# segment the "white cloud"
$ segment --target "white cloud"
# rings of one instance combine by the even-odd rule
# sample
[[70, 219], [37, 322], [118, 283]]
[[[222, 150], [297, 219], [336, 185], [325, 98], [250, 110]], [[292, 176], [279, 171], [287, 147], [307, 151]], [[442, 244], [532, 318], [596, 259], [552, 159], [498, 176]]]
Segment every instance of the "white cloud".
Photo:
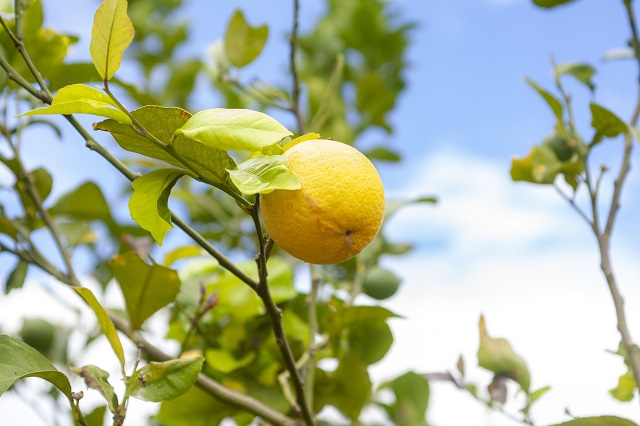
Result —
[[[373, 370], [377, 379], [383, 379], [411, 368], [422, 372], [454, 369], [458, 354], [463, 354], [472, 378], [486, 384], [491, 379], [476, 368], [477, 324], [480, 313], [485, 314], [490, 335], [507, 338], [527, 361], [531, 371], [534, 388], [551, 385], [553, 390], [542, 398], [534, 412], [538, 423], [547, 424], [567, 420], [563, 409], [568, 406], [575, 415], [616, 414], [640, 421], [635, 405], [617, 403], [607, 393], [624, 369], [621, 359], [604, 351], [616, 348], [619, 340], [612, 303], [600, 271], [595, 243], [586, 226], [552, 189], [510, 183], [505, 165], [453, 152], [440, 152], [429, 155], [424, 161], [423, 171], [404, 195], [423, 193], [426, 185], [443, 200], [436, 208], [416, 207], [400, 214], [389, 228], [389, 234], [417, 242], [418, 250], [408, 257], [387, 259], [386, 264], [405, 279], [401, 293], [388, 303], [392, 309], [407, 318], [391, 323], [396, 337], [391, 354]], [[429, 417], [435, 425], [510, 425], [516, 424], [487, 410], [448, 384], [434, 384]], [[616, 250], [615, 261], [627, 307], [640, 305], [640, 289], [624, 285], [640, 274], [636, 252]], [[640, 312], [628, 308], [629, 324], [640, 324]], [[448, 243], [430, 247], [435, 234]], [[640, 328], [631, 327], [637, 339]], [[521, 406], [511, 406], [515, 414]]]

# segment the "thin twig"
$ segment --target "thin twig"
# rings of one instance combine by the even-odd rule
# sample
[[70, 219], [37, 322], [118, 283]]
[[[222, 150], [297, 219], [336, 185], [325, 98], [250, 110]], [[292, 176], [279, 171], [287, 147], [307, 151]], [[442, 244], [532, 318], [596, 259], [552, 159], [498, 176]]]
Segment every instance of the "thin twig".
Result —
[[584, 220], [592, 228], [592, 221], [581, 208], [577, 204], [574, 199], [570, 197], [554, 182], [553, 186], [556, 190], [559, 195], [568, 202], [571, 206]]
[[316, 269], [316, 265], [310, 264], [311, 280], [311, 289], [307, 299], [307, 305], [309, 329], [309, 341], [308, 348], [309, 358], [305, 366], [305, 379], [306, 381], [305, 386], [308, 406], [313, 407], [314, 397], [315, 371], [316, 368], [317, 354], [316, 336], [318, 332], [317, 303], [318, 292], [322, 282], [321, 278]]
[[[633, 341], [628, 327], [624, 309], [624, 301], [618, 287], [614, 274], [610, 256], [610, 240], [618, 211], [624, 182], [630, 170], [630, 165], [633, 143], [631, 134], [627, 133], [625, 139], [622, 163], [614, 184], [614, 189], [605, 225], [602, 232], [598, 232], [598, 224], [594, 216], [594, 230], [596, 234], [601, 260], [601, 268], [607, 282], [613, 300], [617, 318], [617, 327], [619, 331], [636, 384], [636, 388], [640, 391], [640, 352], [637, 345]], [[631, 0], [623, 0], [632, 34], [632, 44], [639, 67], [638, 71], [638, 87], [640, 92], [640, 42]], [[640, 93], [630, 121], [631, 126], [637, 125], [640, 114]], [[596, 200], [597, 193], [594, 191], [591, 198], [594, 211], [597, 211]]]
[[311, 408], [308, 404], [305, 394], [305, 387], [304, 382], [296, 365], [296, 362], [285, 334], [282, 324], [282, 312], [277, 306], [273, 300], [268, 285], [268, 274], [266, 262], [266, 253], [265, 249], [266, 243], [260, 221], [259, 202], [258, 198], [251, 213], [259, 243], [259, 252], [256, 259], [258, 269], [259, 279], [257, 291], [257, 295], [261, 298], [271, 322], [277, 345], [281, 353], [285, 366], [289, 373], [295, 390], [297, 404], [294, 408], [302, 417], [307, 426], [311, 426], [315, 425], [314, 415]]
[[293, 80], [292, 95], [292, 100], [291, 111], [294, 115], [297, 123], [299, 133], [302, 134], [306, 133], [304, 121], [300, 107], [300, 93], [301, 91], [297, 65], [297, 42], [299, 18], [299, 0], [294, 0], [294, 5], [292, 31], [289, 39], [290, 45], [290, 68]]

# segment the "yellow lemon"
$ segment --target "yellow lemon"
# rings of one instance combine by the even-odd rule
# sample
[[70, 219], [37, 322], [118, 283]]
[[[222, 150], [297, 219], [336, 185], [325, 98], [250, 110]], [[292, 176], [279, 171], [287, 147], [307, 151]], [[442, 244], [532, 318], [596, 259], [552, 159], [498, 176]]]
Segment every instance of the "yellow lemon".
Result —
[[316, 139], [297, 143], [283, 154], [288, 158], [288, 166], [297, 176], [301, 184], [301, 190], [276, 190], [268, 194], [261, 195], [261, 206], [264, 222], [269, 235], [280, 247], [293, 256], [306, 262], [317, 264], [331, 264], [346, 261], [360, 252], [374, 239], [382, 224], [385, 205], [383, 184], [378, 173], [367, 157], [351, 146], [336, 141]]

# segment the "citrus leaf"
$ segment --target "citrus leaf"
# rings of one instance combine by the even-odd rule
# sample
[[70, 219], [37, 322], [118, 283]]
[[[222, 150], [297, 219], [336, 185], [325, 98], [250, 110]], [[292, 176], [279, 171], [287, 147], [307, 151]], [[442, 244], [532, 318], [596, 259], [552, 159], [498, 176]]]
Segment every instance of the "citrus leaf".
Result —
[[266, 42], [268, 35], [268, 27], [264, 25], [257, 27], [253, 27], [248, 24], [243, 14], [240, 10], [236, 10], [227, 27], [225, 38], [225, 50], [232, 65], [239, 67], [245, 66], [255, 60], [262, 50]]
[[14, 240], [16, 240], [18, 236], [18, 230], [13, 222], [5, 215], [3, 210], [0, 208], [0, 233], [10, 236]]
[[396, 401], [392, 406], [385, 407], [394, 424], [411, 425], [421, 426], [427, 424], [425, 418], [429, 400], [430, 389], [428, 380], [422, 376], [414, 372], [410, 371], [398, 377], [384, 387], [390, 387], [395, 395]]
[[578, 418], [565, 422], [558, 424], [550, 425], [553, 426], [638, 426], [637, 424], [629, 420], [614, 416], [599, 416], [597, 417], [588, 417]]
[[172, 264], [177, 261], [185, 258], [199, 256], [204, 253], [202, 248], [198, 246], [194, 245], [180, 247], [166, 254], [163, 263], [165, 267], [169, 267]]
[[581, 63], [567, 63], [559, 66], [558, 65], [557, 72], [560, 75], [570, 75], [576, 78], [580, 82], [587, 86], [592, 92], [595, 90], [595, 86], [593, 83], [592, 78], [596, 71], [593, 67], [587, 64]]
[[528, 392], [530, 383], [530, 376], [529, 371], [524, 360], [514, 352], [510, 344], [507, 340], [500, 338], [493, 338], [488, 335], [486, 329], [484, 316], [481, 316], [479, 321], [480, 341], [480, 345], [478, 351], [478, 360], [479, 366], [493, 372], [497, 375], [508, 377], [520, 385], [525, 392]]
[[533, 0], [533, 3], [538, 6], [544, 8], [552, 8], [556, 6], [571, 2], [572, 0]]
[[598, 135], [605, 137], [614, 137], [622, 133], [628, 132], [629, 128], [625, 122], [612, 112], [606, 108], [594, 103], [590, 103], [590, 108], [592, 116], [592, 120], [591, 125], [596, 131]]
[[215, 108], [202, 111], [195, 114], [179, 129], [175, 131], [176, 136], [181, 134], [188, 138], [217, 149], [226, 150], [244, 150], [253, 152], [269, 146], [293, 134], [277, 121], [264, 113], [245, 109], [233, 109]]
[[240, 359], [236, 359], [232, 354], [224, 350], [218, 349], [210, 349], [205, 352], [205, 359], [210, 367], [218, 371], [225, 373], [230, 373], [251, 363], [255, 357], [255, 353], [250, 353]]
[[123, 53], [132, 41], [134, 37], [134, 28], [132, 23], [127, 14], [127, 0], [104, 0], [95, 13], [90, 46], [90, 52], [92, 60], [96, 68], [102, 79], [106, 81], [111, 79], [119, 67], [121, 62]]
[[290, 141], [284, 145], [283, 150], [285, 152], [301, 142], [318, 139], [320, 138], [320, 134], [316, 133], [307, 133], [305, 134], [300, 136]]
[[251, 195], [259, 193], [266, 194], [278, 189], [289, 190], [301, 189], [301, 184], [296, 176], [287, 166], [288, 160], [285, 156], [279, 155], [272, 156], [260, 156], [254, 157], [238, 165], [236, 170], [227, 170], [231, 179], [237, 188], [244, 194]]
[[71, 368], [74, 372], [82, 377], [87, 387], [98, 391], [107, 402], [109, 405], [110, 412], [115, 412], [119, 405], [117, 396], [112, 385], [108, 381], [109, 373], [93, 365], [88, 365], [80, 368]]
[[107, 407], [104, 405], [96, 407], [91, 413], [85, 415], [84, 418], [87, 426], [104, 426], [104, 419], [106, 412]]
[[71, 402], [72, 400], [70, 383], [68, 379], [63, 373], [59, 371], [40, 353], [23, 342], [13, 337], [0, 333], [0, 396], [19, 379], [30, 377], [38, 377], [48, 381], [59, 389]]
[[398, 162], [402, 159], [397, 153], [385, 147], [376, 147], [363, 153], [371, 160], [374, 160], [392, 162]]
[[29, 111], [16, 117], [40, 115], [63, 114], [90, 114], [110, 118], [122, 123], [131, 124], [131, 120], [124, 111], [119, 110], [117, 106], [110, 97], [103, 93], [86, 85], [79, 84], [76, 84], [60, 89], [53, 99], [50, 106]]
[[80, 220], [99, 220], [109, 222], [113, 221], [109, 207], [100, 188], [94, 182], [86, 182], [59, 198], [58, 200], [50, 210], [53, 215], [60, 215]]
[[204, 359], [203, 357], [193, 357], [195, 358], [179, 359], [163, 362], [151, 362], [149, 365], [137, 370], [132, 377], [127, 387], [125, 397], [130, 396], [146, 401], [157, 402], [165, 401], [173, 399], [187, 392], [194, 384], [201, 370]]
[[143, 322], [161, 308], [174, 301], [179, 291], [181, 283], [176, 271], [167, 268], [156, 264], [152, 266], [147, 264], [135, 253], [129, 253], [116, 256], [109, 262], [111, 267], [123, 293], [130, 322], [131, 330], [139, 329]]
[[95, 297], [95, 296], [88, 288], [78, 287], [72, 287], [88, 304], [95, 314], [103, 332], [109, 341], [121, 364], [124, 367], [125, 360], [124, 351], [115, 327], [104, 308], [100, 304]]
[[618, 380], [618, 384], [616, 388], [609, 390], [609, 393], [616, 399], [622, 402], [627, 402], [631, 401], [634, 397], [636, 387], [636, 383], [631, 370], [628, 370], [625, 374], [620, 376]]
[[323, 320], [326, 322], [325, 326], [328, 333], [333, 335], [351, 327], [361, 324], [384, 320], [399, 316], [385, 308], [378, 306], [351, 306], [335, 311], [329, 311]]
[[26, 277], [28, 269], [29, 263], [22, 260], [19, 260], [15, 268], [10, 274], [7, 279], [5, 287], [5, 294], [7, 294], [11, 291], [15, 289], [21, 288], [24, 284]]
[[[235, 167], [235, 163], [226, 151], [209, 147], [180, 135], [171, 141], [171, 145], [178, 153], [192, 164], [199, 174], [216, 182], [232, 187], [225, 169]], [[128, 151], [140, 154], [163, 161], [176, 167], [183, 168], [185, 172], [195, 177], [191, 171], [187, 170], [181, 162], [163, 150], [152, 143], [129, 126], [112, 120], [106, 120], [99, 123], [94, 124], [94, 129], [110, 132], [120, 147]], [[151, 134], [161, 141], [168, 143], [176, 131], [188, 121], [191, 115], [188, 111], [177, 107], [164, 107], [148, 105], [130, 112]]]
[[550, 107], [557, 119], [559, 123], [563, 123], [563, 106], [559, 100], [549, 92], [544, 89], [531, 79], [526, 78], [526, 82], [533, 88], [534, 88]]
[[154, 419], [165, 425], [178, 426], [201, 426], [218, 425], [226, 418], [234, 414], [238, 413], [238, 409], [224, 403], [214, 398], [209, 397], [204, 391], [197, 387], [192, 387], [188, 392], [179, 397], [168, 402], [163, 402], [158, 413]]
[[150, 232], [156, 242], [160, 245], [162, 245], [166, 232], [173, 228], [171, 221], [171, 213], [168, 206], [168, 201], [171, 190], [176, 183], [178, 179], [184, 175], [183, 170], [165, 168], [155, 170], [133, 181], [132, 186], [134, 191], [129, 202], [129, 208], [132, 219], [144, 229]]
[[358, 418], [363, 408], [370, 398], [372, 384], [365, 364], [352, 353], [348, 353], [341, 359], [337, 369], [333, 372], [328, 374], [328, 378], [331, 384], [331, 394], [324, 397], [328, 399], [329, 404], [333, 405], [346, 416], [355, 422]]
[[[383, 359], [391, 347], [394, 339], [389, 326], [383, 321], [375, 321], [367, 323], [361, 323], [350, 328], [348, 338], [350, 351], [357, 355], [367, 366], [378, 362]], [[399, 424], [413, 424], [411, 423], [396, 423]]]

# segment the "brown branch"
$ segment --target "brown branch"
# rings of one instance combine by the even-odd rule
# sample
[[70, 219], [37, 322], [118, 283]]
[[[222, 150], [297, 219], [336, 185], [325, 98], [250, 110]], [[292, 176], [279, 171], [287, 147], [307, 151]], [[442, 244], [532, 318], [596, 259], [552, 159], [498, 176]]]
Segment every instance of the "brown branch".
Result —
[[290, 46], [290, 69], [293, 79], [291, 111], [294, 115], [297, 123], [299, 133], [302, 134], [306, 133], [304, 121], [300, 107], [300, 94], [301, 90], [297, 66], [297, 42], [299, 18], [299, 0], [294, 0], [293, 22], [292, 27], [292, 32], [289, 38]]
[[305, 386], [301, 375], [296, 365], [296, 361], [294, 357], [282, 325], [282, 312], [277, 306], [273, 300], [268, 285], [268, 277], [266, 251], [266, 243], [260, 222], [259, 201], [259, 196], [252, 209], [251, 213], [259, 243], [259, 252], [256, 258], [259, 277], [258, 286], [256, 292], [262, 301], [264, 305], [271, 322], [277, 345], [283, 359], [286, 368], [292, 380], [296, 395], [297, 406], [293, 407], [301, 416], [307, 426], [311, 426], [315, 425], [314, 415], [305, 395]]
[[[255, 415], [272, 424], [277, 425], [293, 426], [299, 424], [294, 420], [270, 408], [251, 397], [231, 390], [225, 387], [204, 374], [199, 374], [196, 383], [199, 388], [213, 396], [217, 399], [226, 404]], [[153, 359], [159, 361], [167, 361], [173, 358], [151, 343], [138, 332], [130, 332], [130, 327], [127, 321], [113, 313], [109, 313], [110, 317], [117, 329], [124, 333], [135, 343], [141, 345], [143, 350]]]

